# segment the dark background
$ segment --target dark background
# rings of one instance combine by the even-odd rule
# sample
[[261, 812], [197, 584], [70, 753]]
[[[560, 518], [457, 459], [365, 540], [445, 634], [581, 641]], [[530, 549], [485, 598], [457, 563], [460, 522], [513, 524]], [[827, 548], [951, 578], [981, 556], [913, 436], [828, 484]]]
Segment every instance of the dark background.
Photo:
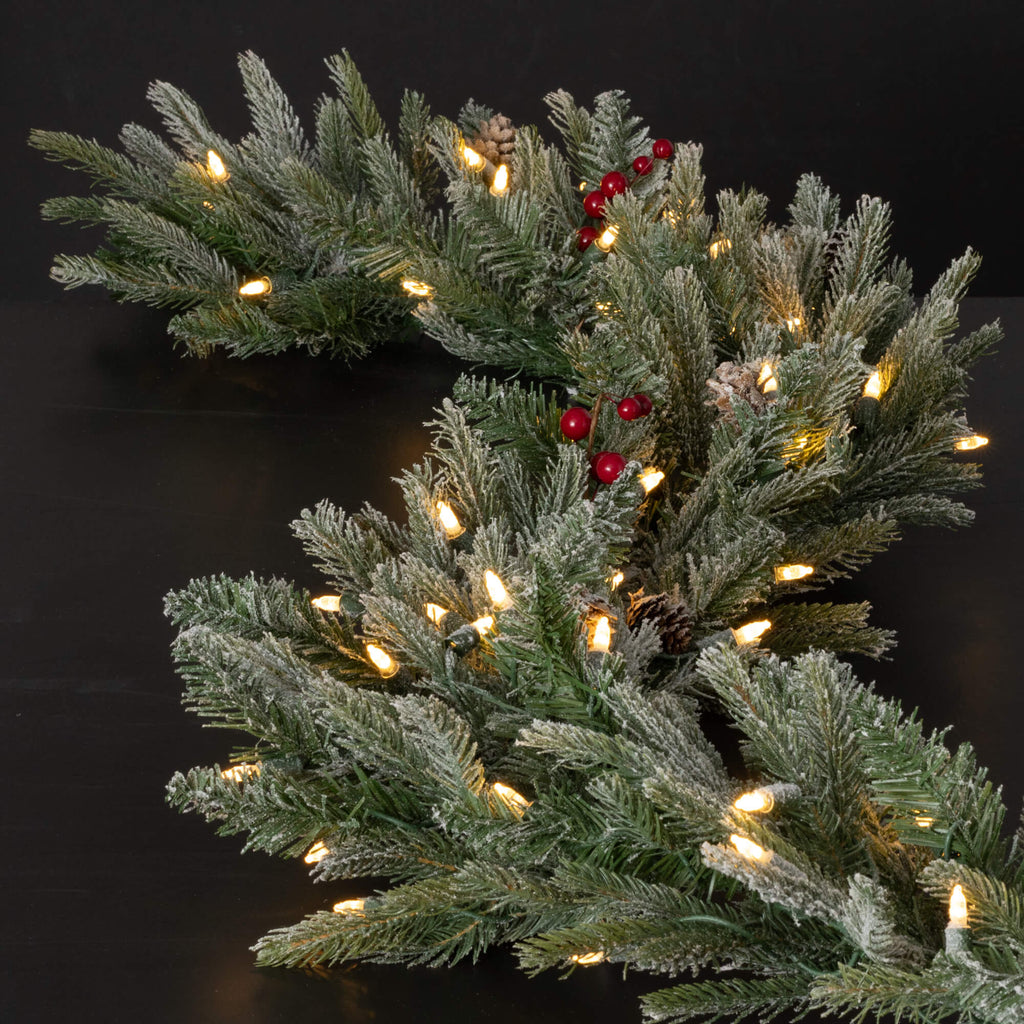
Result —
[[[781, 217], [799, 172], [814, 170], [850, 204], [862, 192], [881, 194], [895, 205], [895, 248], [911, 262], [923, 287], [969, 243], [987, 256], [974, 296], [1017, 296], [1020, 154], [1018, 63], [1023, 15], [1018, 3], [813, 3], [491, 4], [211, 3], [180, 8], [146, 3], [77, 5], [40, 2], [7, 21], [2, 57], [5, 224], [0, 362], [0, 569], [2, 840], [0, 1019], [14, 1021], [398, 1022], [442, 1018], [576, 1022], [639, 1020], [635, 997], [658, 983], [604, 968], [526, 981], [503, 952], [452, 971], [363, 966], [322, 977], [252, 969], [248, 947], [262, 934], [359, 889], [313, 887], [302, 864], [237, 853], [241, 843], [162, 806], [162, 786], [174, 769], [224, 760], [231, 740], [183, 713], [166, 648], [173, 634], [159, 612], [162, 594], [198, 574], [277, 574], [315, 588], [318, 580], [286, 526], [299, 510], [326, 496], [350, 509], [367, 499], [394, 515], [401, 511], [392, 477], [419, 458], [428, 440], [421, 425], [462, 367], [427, 342], [386, 348], [353, 367], [292, 355], [246, 362], [181, 360], [169, 350], [164, 314], [113, 305], [95, 290], [64, 294], [45, 275], [54, 251], [88, 251], [97, 238], [36, 220], [43, 197], [84, 190], [84, 182], [23, 146], [31, 126], [81, 132], [111, 144], [124, 121], [157, 124], [143, 97], [148, 80], [162, 77], [192, 92], [225, 135], [246, 131], [234, 54], [251, 47], [266, 59], [306, 120], [328, 80], [321, 58], [348, 46], [392, 123], [404, 85], [424, 91], [437, 111], [452, 114], [471, 95], [523, 122], [543, 120], [542, 94], [561, 85], [585, 100], [601, 89], [623, 87], [656, 134], [704, 142], [710, 189], [749, 183], [770, 194]], [[894, 661], [857, 668], [938, 726], [954, 723], [953, 739], [972, 741], [1016, 812], [1024, 786], [1016, 734], [1024, 707], [1015, 658], [1021, 613], [1019, 402], [1024, 299], [989, 298], [966, 303], [965, 325], [1001, 316], [1009, 334], [999, 354], [980, 367], [969, 408], [972, 424], [994, 440], [983, 453], [988, 487], [970, 497], [979, 519], [969, 532], [914, 531], [837, 596], [872, 599], [876, 621], [901, 632]]]

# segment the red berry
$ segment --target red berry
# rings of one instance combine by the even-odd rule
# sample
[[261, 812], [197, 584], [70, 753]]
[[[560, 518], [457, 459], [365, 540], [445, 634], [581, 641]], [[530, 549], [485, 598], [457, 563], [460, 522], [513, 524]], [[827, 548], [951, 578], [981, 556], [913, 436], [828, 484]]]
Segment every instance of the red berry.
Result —
[[673, 155], [674, 149], [672, 142], [667, 139], [658, 139], [653, 143], [652, 150], [654, 156], [661, 159], [668, 159]]
[[584, 209], [589, 216], [595, 218], [599, 218], [603, 216], [606, 198], [603, 192], [598, 189], [587, 194], [583, 201]]
[[654, 164], [653, 159], [649, 156], [639, 156], [633, 160], [632, 165], [634, 171], [638, 176], [642, 176], [648, 174], [652, 171]]
[[641, 417], [643, 413], [641, 404], [634, 398], [627, 397], [618, 402], [617, 407], [618, 414], [623, 420], [630, 421]]
[[601, 183], [601, 190], [605, 196], [610, 198], [627, 190], [628, 186], [628, 181], [623, 173], [616, 171], [612, 171], [603, 176]]
[[597, 454], [592, 461], [593, 472], [600, 481], [607, 484], [611, 484], [619, 477], [626, 465], [626, 461], [623, 456], [616, 452], [604, 451]]
[[653, 410], [653, 404], [647, 395], [642, 393], [638, 393], [633, 396], [633, 400], [637, 402], [641, 409], [640, 416], [646, 416]]
[[581, 251], [585, 250], [598, 238], [600, 234], [594, 227], [586, 226], [578, 230], [578, 235], [577, 248]]
[[586, 437], [589, 433], [591, 425], [591, 418], [587, 410], [580, 407], [572, 407], [563, 414], [560, 421], [561, 430], [566, 437], [572, 440], [580, 440]]

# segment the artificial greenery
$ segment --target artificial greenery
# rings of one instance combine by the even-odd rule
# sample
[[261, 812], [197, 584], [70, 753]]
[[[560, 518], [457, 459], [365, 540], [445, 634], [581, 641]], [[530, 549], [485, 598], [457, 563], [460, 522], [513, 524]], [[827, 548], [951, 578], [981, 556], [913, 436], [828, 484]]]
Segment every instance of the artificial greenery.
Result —
[[[962, 409], [971, 364], [999, 339], [998, 324], [958, 337], [957, 306], [979, 262], [970, 250], [917, 302], [908, 267], [888, 254], [889, 207], [865, 196], [847, 212], [817, 177], [800, 179], [784, 225], [766, 222], [766, 199], [753, 191], [720, 193], [715, 218], [705, 210], [699, 146], [680, 144], [605, 206], [611, 251], [578, 247], [582, 192], [652, 150], [649, 136], [620, 93], [603, 93], [588, 111], [560, 92], [548, 97], [559, 146], [518, 125], [507, 191], [467, 164], [463, 141], [495, 112], [471, 102], [455, 122], [431, 115], [420, 97], [408, 93], [394, 145], [347, 54], [328, 61], [340, 95], [321, 102], [311, 143], [262, 63], [250, 54], [241, 60], [255, 131], [236, 146], [215, 134], [191, 99], [162, 83], [150, 92], [184, 158], [135, 125], [122, 133], [128, 157], [67, 135], [35, 133], [39, 148], [94, 173], [106, 197], [49, 201], [46, 215], [108, 224], [109, 244], [94, 257], [59, 257], [55, 275], [69, 285], [98, 282], [127, 298], [190, 306], [171, 327], [197, 353], [222, 344], [240, 355], [298, 344], [350, 356], [414, 323], [464, 358], [525, 375], [519, 382], [464, 376], [439, 413], [430, 456], [400, 479], [408, 518], [399, 524], [368, 507], [351, 515], [324, 502], [294, 524], [337, 599], [329, 611], [283, 580], [197, 579], [167, 599], [188, 706], [214, 724], [251, 735], [227, 768], [197, 768], [170, 781], [170, 802], [248, 836], [247, 848], [311, 859], [317, 879], [386, 878], [361, 906], [322, 912], [268, 935], [256, 946], [260, 963], [301, 965], [350, 959], [441, 964], [513, 942], [525, 970], [572, 969], [598, 957], [667, 976], [696, 975], [644, 998], [650, 1020], [736, 1020], [818, 1009], [856, 1020], [890, 1012], [908, 1021], [1018, 1021], [1024, 1011], [1024, 833], [1005, 838], [1003, 805], [966, 745], [951, 752], [914, 717], [855, 681], [836, 653], [882, 654], [892, 641], [860, 605], [835, 604], [814, 594], [867, 561], [911, 523], [956, 526], [971, 518], [955, 495], [976, 483], [976, 467], [953, 450], [970, 431]], [[967, 952], [943, 951], [944, 902], [955, 883], [968, 894], [972, 944]], [[739, 735], [740, 775], [702, 727], [706, 711], [725, 717]], [[568, 403], [593, 410], [593, 436], [571, 443], [559, 428]], [[732, 798], [758, 784], [780, 795], [770, 815], [736, 811]], [[598, 448], [622, 453], [628, 464], [610, 485], [592, 479], [590, 457]], [[651, 396], [652, 414], [627, 422], [614, 403], [638, 391]], [[268, 276], [274, 291], [253, 302], [236, 293], [250, 275]], [[232, 177], [216, 182], [202, 167], [208, 148], [222, 154]], [[614, 626], [610, 652], [587, 649], [600, 617]], [[755, 643], [739, 642], [731, 630], [755, 619], [772, 623]], [[780, 583], [777, 566], [813, 565], [813, 574]], [[466, 532], [444, 529], [437, 503], [448, 502]], [[649, 494], [637, 477], [649, 465], [667, 474]], [[755, 859], [729, 843], [736, 834], [769, 852]], [[505, 582], [507, 603], [485, 586], [488, 571]], [[879, 398], [861, 394], [876, 372]], [[370, 652], [392, 659], [383, 675]]]

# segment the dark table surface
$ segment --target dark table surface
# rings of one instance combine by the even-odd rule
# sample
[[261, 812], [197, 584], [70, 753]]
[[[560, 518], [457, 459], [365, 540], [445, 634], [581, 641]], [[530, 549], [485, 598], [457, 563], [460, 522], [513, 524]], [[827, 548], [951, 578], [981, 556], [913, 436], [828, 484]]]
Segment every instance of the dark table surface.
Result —
[[[0, 1021], [406, 1022], [448, 1017], [494, 1021], [640, 1021], [635, 997], [659, 982], [600, 966], [560, 982], [552, 975], [527, 981], [506, 952], [449, 970], [362, 966], [317, 975], [254, 968], [248, 947], [265, 932], [358, 890], [311, 885], [302, 863], [239, 853], [240, 838], [221, 839], [200, 819], [176, 815], [163, 804], [163, 785], [175, 769], [225, 760], [230, 740], [182, 711], [167, 648], [174, 632], [161, 614], [161, 595], [192, 577], [211, 573], [279, 575], [314, 588], [320, 581], [287, 528], [298, 511], [325, 497], [351, 509], [366, 501], [400, 515], [399, 493], [391, 478], [420, 459], [429, 439], [423, 424], [463, 367], [427, 342], [387, 348], [352, 367], [294, 354], [244, 362], [181, 359], [170, 350], [162, 315], [112, 303], [0, 303], [5, 339], [0, 350], [3, 582], [0, 587], [3, 843]], [[858, 672], [938, 726], [954, 724], [953, 740], [971, 740], [1016, 814], [1024, 787], [1017, 733], [1024, 705], [1016, 655], [1023, 605], [1020, 550], [1022, 433], [1018, 407], [1023, 373], [1024, 299], [975, 299], [963, 306], [965, 327], [1001, 316], [1008, 334], [1000, 352], [979, 368], [969, 405], [972, 426], [993, 439], [983, 453], [987, 487], [969, 496], [977, 524], [961, 532], [915, 530], [835, 596], [872, 599], [875, 622], [899, 630], [900, 645], [889, 663], [858, 663]]]

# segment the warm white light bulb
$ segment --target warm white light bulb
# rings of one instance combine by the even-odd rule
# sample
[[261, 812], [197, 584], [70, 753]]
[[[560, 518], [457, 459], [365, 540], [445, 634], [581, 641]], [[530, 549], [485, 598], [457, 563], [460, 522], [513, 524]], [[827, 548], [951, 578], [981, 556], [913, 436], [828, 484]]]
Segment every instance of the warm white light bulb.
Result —
[[498, 196], [502, 195], [507, 191], [509, 184], [509, 174], [507, 166], [503, 165], [499, 165], [495, 171], [494, 178], [490, 186], [489, 190], [492, 195]]
[[759, 620], [731, 630], [735, 639], [736, 643], [740, 645], [753, 642], [759, 639], [765, 632], [771, 628], [771, 622], [768, 620]]
[[593, 635], [588, 646], [588, 651], [606, 653], [610, 650], [611, 634], [610, 622], [608, 615], [601, 615], [595, 622]]
[[608, 226], [596, 240], [596, 244], [599, 249], [604, 252], [609, 252], [613, 246], [617, 237], [618, 230], [614, 227]]
[[731, 240], [727, 238], [723, 238], [713, 243], [709, 247], [709, 254], [712, 260], [717, 259], [719, 255], [726, 251], [731, 250], [732, 246]]
[[595, 951], [571, 956], [571, 961], [582, 966], [589, 966], [601, 963], [606, 959], [606, 954], [602, 951]]
[[334, 913], [345, 914], [356, 916], [364, 916], [365, 899], [349, 899], [335, 903], [332, 909]]
[[785, 322], [788, 330], [793, 333], [802, 325], [802, 319], [798, 316], [787, 317]]
[[226, 181], [230, 177], [230, 173], [227, 169], [221, 157], [214, 150], [210, 149], [207, 154], [207, 171], [210, 177], [214, 180], [220, 182]]
[[399, 665], [384, 649], [373, 643], [366, 643], [365, 648], [367, 655], [379, 672], [383, 678], [389, 678], [394, 675], [399, 671]]
[[871, 375], [866, 382], [863, 389], [863, 393], [864, 397], [879, 399], [883, 389], [880, 372], [876, 370]]
[[434, 290], [426, 283], [412, 279], [406, 279], [401, 282], [401, 287], [410, 295], [429, 299], [433, 296]]
[[251, 778], [258, 778], [262, 767], [257, 763], [241, 763], [222, 770], [221, 777], [226, 780], [242, 783]]
[[438, 501], [436, 506], [439, 520], [449, 539], [455, 539], [465, 532], [465, 529], [459, 521], [455, 513], [449, 504], [443, 501]]
[[325, 858], [330, 855], [331, 852], [322, 841], [318, 841], [310, 847], [303, 859], [306, 864], [314, 864], [318, 863]]
[[484, 578], [485, 586], [492, 603], [498, 608], [504, 608], [511, 604], [511, 600], [503, 583], [496, 573], [490, 570], [486, 570]]
[[988, 444], [990, 439], [981, 435], [974, 435], [958, 440], [955, 445], [956, 450], [965, 451], [975, 450]]
[[649, 493], [659, 485], [664, 480], [665, 476], [664, 472], [651, 468], [644, 471], [639, 478], [639, 481], [644, 488], [645, 492]]
[[268, 277], [263, 277], [245, 282], [239, 287], [238, 295], [249, 298], [263, 296], [271, 293], [272, 289], [272, 283]]
[[496, 782], [491, 787], [492, 792], [510, 809], [520, 817], [532, 803], [511, 787], [501, 782]]
[[324, 595], [311, 599], [311, 605], [323, 611], [330, 612], [340, 612], [341, 608], [341, 596], [337, 595]]
[[810, 575], [815, 571], [813, 566], [797, 564], [786, 564], [788, 565], [774, 566], [774, 572], [775, 582], [785, 582], [798, 580]]
[[968, 918], [967, 903], [961, 885], [956, 884], [951, 893], [949, 903], [949, 928], [968, 928]]
[[438, 626], [444, 617], [449, 613], [449, 610], [437, 604], [427, 602], [424, 607], [425, 613], [429, 620]]
[[767, 851], [756, 843], [744, 837], [734, 834], [730, 836], [730, 841], [738, 852], [747, 859], [759, 862], [766, 862], [772, 858], [772, 851]]
[[733, 805], [736, 809], [749, 813], [769, 813], [774, 806], [774, 797], [770, 791], [763, 789], [758, 789], [743, 794], [735, 800]]
[[472, 626], [481, 637], [491, 630], [494, 625], [494, 617], [489, 615], [477, 619], [471, 623]]
[[485, 161], [483, 157], [473, 149], [467, 145], [463, 144], [461, 152], [463, 159], [468, 167], [473, 170], [479, 170], [484, 167]]
[[757, 385], [761, 387], [762, 393], [766, 394], [777, 391], [778, 387], [778, 382], [774, 375], [774, 370], [771, 362], [765, 362], [762, 366], [759, 376], [757, 380]]
[[611, 590], [615, 590], [621, 585], [625, 578], [624, 573], [617, 571], [609, 580], [609, 585]]
[[932, 817], [923, 815], [915, 817], [915, 823], [919, 828], [924, 829], [931, 828], [934, 824], [936, 820]]

